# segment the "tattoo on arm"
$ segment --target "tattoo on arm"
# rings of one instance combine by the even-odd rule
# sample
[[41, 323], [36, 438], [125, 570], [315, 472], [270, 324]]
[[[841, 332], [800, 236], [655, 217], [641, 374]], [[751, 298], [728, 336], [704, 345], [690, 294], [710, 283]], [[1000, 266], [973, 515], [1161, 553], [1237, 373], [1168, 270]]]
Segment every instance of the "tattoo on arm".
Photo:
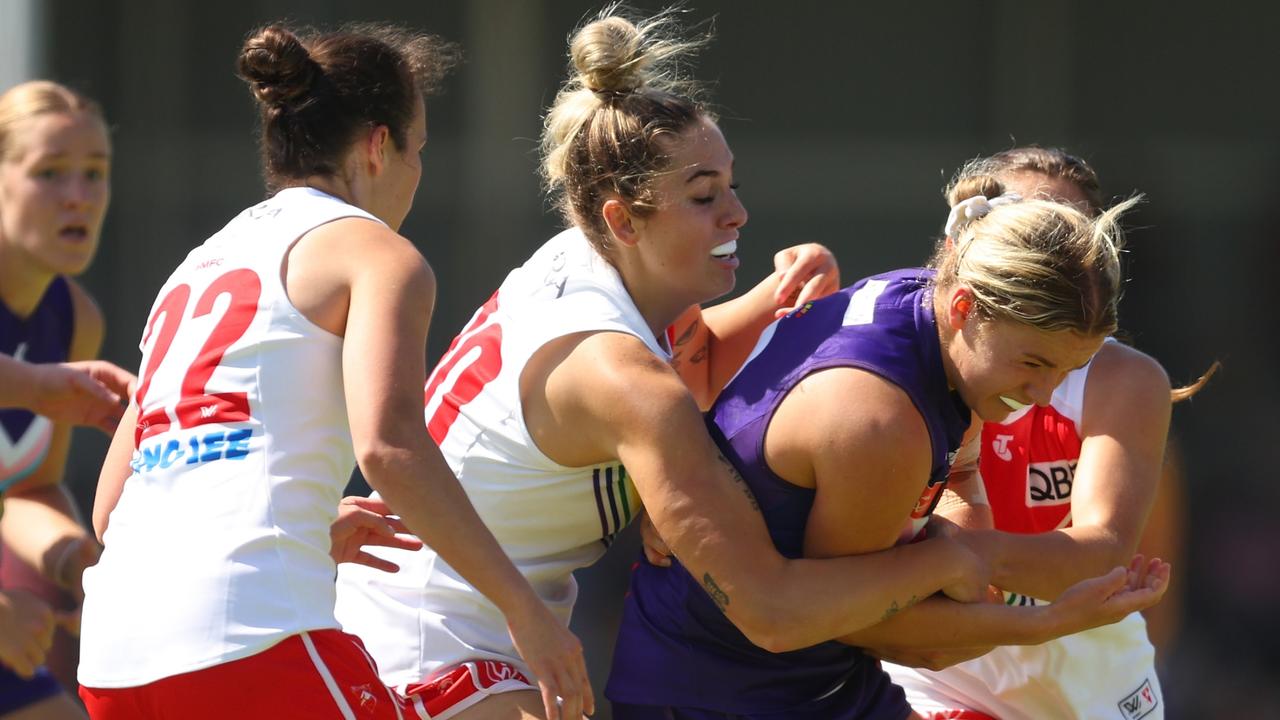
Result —
[[735, 484], [739, 486], [750, 502], [753, 509], [760, 513], [760, 507], [749, 486], [736, 468], [723, 454], [719, 454], [717, 458], [725, 467]]
[[881, 617], [881, 622], [887, 620], [902, 611], [918, 603], [920, 599], [918, 596], [912, 595], [910, 599], [900, 606], [897, 600], [893, 600], [889, 608], [886, 609], [885, 614]]
[[709, 348], [707, 345], [703, 345], [693, 353], [689, 360], [691, 363], [696, 364], [703, 362], [706, 358], [708, 354]]
[[706, 590], [721, 612], [725, 612], [726, 608], [730, 603], [730, 598], [718, 585], [709, 573], [704, 573], [703, 583]]

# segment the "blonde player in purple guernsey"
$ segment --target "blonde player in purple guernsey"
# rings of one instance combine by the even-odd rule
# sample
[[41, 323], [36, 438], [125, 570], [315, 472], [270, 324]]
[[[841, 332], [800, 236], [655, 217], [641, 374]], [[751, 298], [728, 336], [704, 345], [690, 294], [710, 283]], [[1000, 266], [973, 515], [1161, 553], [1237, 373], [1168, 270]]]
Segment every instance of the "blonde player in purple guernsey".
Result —
[[[983, 176], [961, 189], [930, 269], [911, 269], [875, 276], [791, 314], [766, 331], [750, 359], [713, 405], [708, 425], [753, 492], [779, 551], [789, 557], [829, 557], [881, 551], [900, 542], [908, 519], [918, 531], [932, 510], [972, 416], [1000, 422], [1017, 406], [1046, 403], [1066, 373], [1087, 363], [1116, 324], [1119, 278], [1117, 217], [1131, 202], [1093, 219], [1065, 205], [1007, 195], [998, 180]], [[829, 635], [810, 647], [763, 649], [725, 620], [733, 600], [683, 565], [678, 551], [668, 568], [641, 562], [634, 573], [607, 693], [620, 720], [743, 718], [807, 718], [899, 720], [916, 716], [875, 660], [857, 648], [927, 641], [912, 627], [893, 622], [901, 609], [943, 621], [929, 624], [930, 633], [971, 633], [1003, 643], [1032, 643], [1117, 620], [1158, 600], [1167, 584], [1169, 565], [1134, 557], [1129, 566], [1076, 584], [1047, 609], [960, 603], [928, 592], [907, 597], [856, 632]], [[865, 584], [884, 582], [882, 577], [866, 575]]]
[[[1152, 357], [1118, 342], [1106, 342], [1086, 367], [1071, 371], [1049, 403], [1021, 409], [1002, 422], [986, 423], [982, 430], [980, 475], [952, 483], [962, 502], [939, 510], [965, 527], [988, 528], [964, 536], [993, 563], [993, 584], [1008, 592], [1007, 603], [1038, 604], [1055, 600], [1073, 583], [1124, 560], [1137, 550], [1161, 475], [1172, 401], [1188, 397], [1207, 381], [1208, 374], [1193, 386], [1172, 391], [1163, 369]], [[1119, 622], [1035, 646], [998, 647], [984, 656], [950, 666], [955, 656], [968, 657], [981, 638], [959, 634], [925, 649], [889, 651], [897, 660], [931, 669], [886, 665], [918, 711], [933, 719], [1010, 720], [1062, 717], [1164, 718], [1166, 710], [1155, 668], [1155, 652], [1141, 614], [1134, 613]], [[1103, 206], [1097, 175], [1087, 162], [1058, 149], [1021, 147], [969, 162], [946, 190], [950, 202], [955, 188], [977, 175], [994, 175], [1017, 193], [1065, 202], [1095, 216]], [[926, 622], [908, 610], [899, 622]]]
[[[62, 590], [80, 593], [82, 570], [96, 560], [99, 546], [84, 529], [62, 484], [74, 421], [113, 426], [121, 408], [104, 388], [83, 384], [91, 378], [57, 373], [64, 361], [85, 361], [97, 355], [105, 332], [101, 310], [74, 277], [85, 271], [95, 256], [110, 195], [111, 142], [99, 108], [93, 101], [57, 83], [31, 80], [0, 94], [0, 353], [6, 356], [0, 381], [10, 401], [0, 403], [0, 493], [4, 494], [0, 532], [6, 547], [3, 569], [5, 588], [0, 594], [0, 718], [16, 713], [29, 717], [76, 718], [84, 715], [43, 666], [56, 626], [75, 627], [75, 613], [55, 613], [46, 601]], [[84, 402], [86, 389], [99, 391], [98, 409], [88, 413]], [[128, 374], [103, 365], [118, 381], [129, 382]], [[63, 400], [50, 406], [51, 392]], [[36, 413], [51, 410], [56, 418]], [[62, 390], [46, 385], [52, 379]]]

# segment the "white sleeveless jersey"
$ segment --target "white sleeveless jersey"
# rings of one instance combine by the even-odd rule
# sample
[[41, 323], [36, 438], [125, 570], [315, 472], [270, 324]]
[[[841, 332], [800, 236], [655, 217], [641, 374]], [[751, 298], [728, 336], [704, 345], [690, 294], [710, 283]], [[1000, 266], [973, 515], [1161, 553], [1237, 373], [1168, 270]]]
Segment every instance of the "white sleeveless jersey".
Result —
[[[1165, 710], [1154, 663], [1155, 651], [1148, 638], [1144, 618], [1136, 612], [1117, 623], [1052, 640], [1037, 646], [999, 646], [986, 655], [936, 672], [885, 664], [885, 669], [907, 692], [908, 701], [919, 711], [970, 708], [1004, 720], [1162, 720]], [[998, 528], [1013, 532], [1043, 532], [1070, 525], [1070, 490], [1082, 440], [1079, 433], [1089, 366], [1070, 372], [1045, 409], [1033, 406], [1010, 416], [1002, 423], [984, 425], [981, 470]], [[1006, 603], [1022, 605], [1045, 604], [1043, 600], [1005, 592]]]
[[86, 572], [79, 680], [92, 688], [130, 687], [252, 655], [299, 631], [336, 627], [329, 529], [355, 461], [342, 391], [342, 339], [309, 322], [289, 301], [282, 280], [282, 263], [294, 242], [311, 229], [341, 217], [375, 217], [311, 188], [290, 188], [245, 211], [191, 253], [162, 287], [142, 337], [142, 370], [135, 398], [140, 414], [131, 474], [110, 517], [102, 560]]
[[[667, 359], [669, 353], [648, 328], [613, 267], [593, 250], [580, 231], [572, 228], [554, 237], [508, 277], [452, 344], [427, 382], [425, 413], [428, 428], [485, 523], [546, 604], [567, 624], [577, 590], [571, 571], [594, 563], [639, 509], [639, 498], [620, 464], [568, 468], [554, 462], [536, 448], [525, 422], [517, 382], [530, 356], [549, 341], [568, 334], [589, 331], [621, 332], [638, 338], [657, 355]], [[437, 668], [472, 659], [504, 659], [523, 668], [498, 609], [429, 549], [413, 552], [376, 548], [372, 552], [401, 566], [394, 575], [347, 563], [339, 569], [337, 616], [345, 630], [361, 637], [377, 662], [384, 681], [395, 687], [418, 682]]]

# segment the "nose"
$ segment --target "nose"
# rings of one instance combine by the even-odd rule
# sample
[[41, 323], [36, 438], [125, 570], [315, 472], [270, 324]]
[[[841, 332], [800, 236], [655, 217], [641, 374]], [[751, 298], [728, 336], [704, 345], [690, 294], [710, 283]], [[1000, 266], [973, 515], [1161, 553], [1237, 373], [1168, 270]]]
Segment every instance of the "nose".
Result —
[[64, 204], [71, 209], [84, 209], [100, 199], [104, 185], [101, 181], [77, 174], [67, 180], [64, 187], [63, 194]]
[[724, 223], [726, 227], [738, 228], [746, 224], [748, 219], [748, 214], [744, 206], [735, 192], [730, 192], [731, 204], [725, 219]]
[[1037, 406], [1044, 407], [1050, 404], [1055, 390], [1065, 377], [1065, 372], [1046, 372], [1035, 381], [1027, 384], [1024, 389], [1028, 396]]

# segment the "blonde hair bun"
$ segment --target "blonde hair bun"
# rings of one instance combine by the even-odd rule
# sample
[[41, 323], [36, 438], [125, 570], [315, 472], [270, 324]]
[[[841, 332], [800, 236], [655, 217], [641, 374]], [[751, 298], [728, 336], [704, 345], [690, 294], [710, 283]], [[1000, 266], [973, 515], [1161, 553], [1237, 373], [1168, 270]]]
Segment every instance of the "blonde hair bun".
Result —
[[594, 92], [631, 93], [646, 85], [646, 70], [653, 58], [645, 52], [642, 33], [633, 23], [623, 17], [604, 17], [586, 26], [571, 39], [570, 55], [573, 66], [579, 75], [579, 81], [583, 87]]

